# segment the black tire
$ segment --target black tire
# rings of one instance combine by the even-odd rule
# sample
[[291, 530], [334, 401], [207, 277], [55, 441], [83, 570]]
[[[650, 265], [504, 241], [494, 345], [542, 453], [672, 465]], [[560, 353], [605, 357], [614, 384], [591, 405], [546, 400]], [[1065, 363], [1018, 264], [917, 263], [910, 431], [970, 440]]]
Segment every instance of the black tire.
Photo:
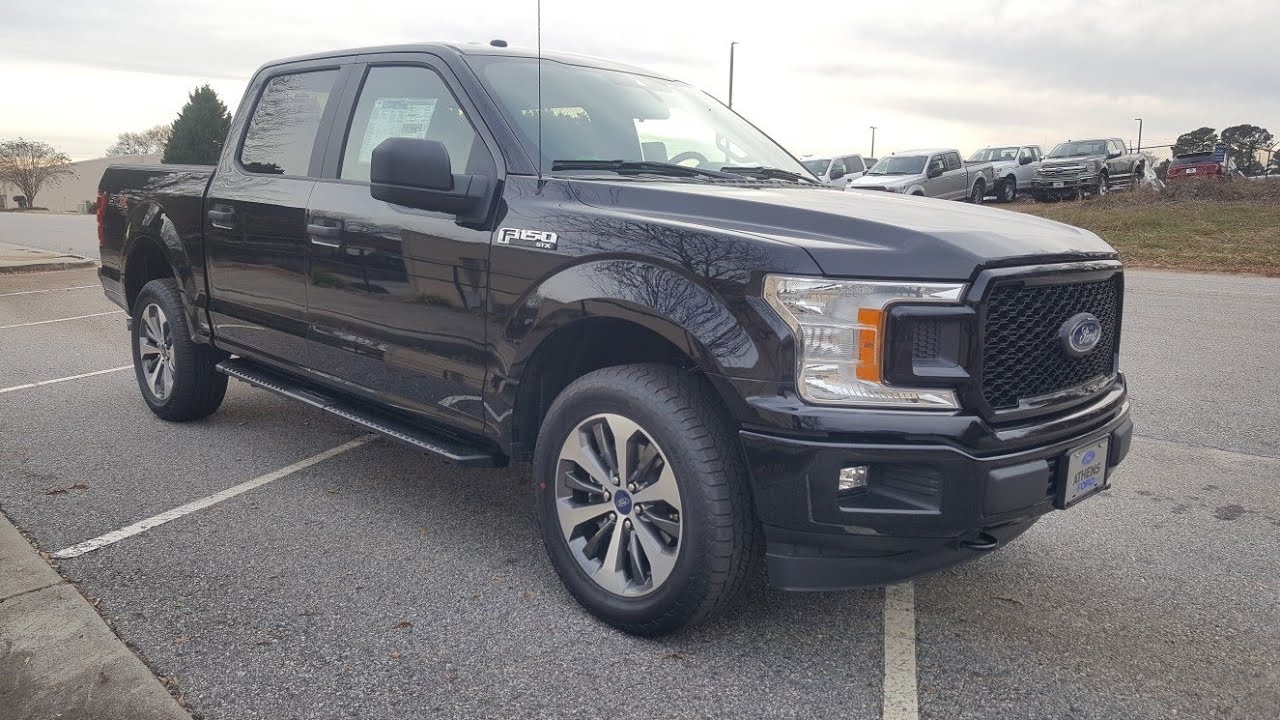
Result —
[[[216, 370], [216, 365], [227, 357], [226, 353], [193, 341], [176, 281], [172, 279], [158, 279], [147, 282], [133, 303], [131, 341], [135, 373], [143, 399], [156, 415], [168, 421], [189, 421], [206, 417], [218, 409], [225, 395], [228, 378]], [[167, 324], [167, 355], [172, 361], [171, 380], [162, 396], [149, 384], [147, 368], [153, 360], [144, 362], [141, 349], [148, 325], [144, 314], [151, 305], [158, 306]]]
[[1096, 197], [1103, 197], [1110, 189], [1109, 176], [1104, 172], [1099, 175], [1099, 178], [1093, 189], [1093, 195]]
[[[606, 368], [588, 374], [571, 383], [555, 400], [544, 419], [535, 450], [533, 473], [536, 509], [539, 526], [551, 563], [572, 596], [595, 617], [625, 632], [646, 636], [663, 636], [702, 622], [726, 608], [746, 585], [758, 556], [758, 525], [752, 509], [746, 471], [736, 437], [717, 397], [702, 379], [667, 365], [639, 364]], [[632, 597], [614, 593], [595, 581], [583, 567], [562, 529], [557, 508], [557, 473], [561, 468], [561, 450], [572, 433], [593, 417], [608, 413], [634, 422], [660, 446], [679, 487], [682, 521], [676, 560], [665, 580], [646, 594]]]
[[996, 184], [996, 193], [997, 201], [1003, 203], [1011, 203], [1017, 198], [1017, 186], [1015, 178], [1010, 177], [1001, 181]]
[[983, 204], [986, 192], [985, 180], [980, 179], [975, 182], [970, 195], [969, 202], [973, 204]]

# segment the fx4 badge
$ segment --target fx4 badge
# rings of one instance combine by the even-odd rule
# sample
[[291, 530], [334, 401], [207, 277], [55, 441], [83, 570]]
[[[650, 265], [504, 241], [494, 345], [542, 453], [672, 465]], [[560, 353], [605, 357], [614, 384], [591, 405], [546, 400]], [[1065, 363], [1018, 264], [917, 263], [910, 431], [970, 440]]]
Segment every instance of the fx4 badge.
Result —
[[527, 230], [512, 228], [501, 228], [497, 235], [497, 242], [501, 244], [549, 250], [557, 249], [557, 234], [549, 231]]

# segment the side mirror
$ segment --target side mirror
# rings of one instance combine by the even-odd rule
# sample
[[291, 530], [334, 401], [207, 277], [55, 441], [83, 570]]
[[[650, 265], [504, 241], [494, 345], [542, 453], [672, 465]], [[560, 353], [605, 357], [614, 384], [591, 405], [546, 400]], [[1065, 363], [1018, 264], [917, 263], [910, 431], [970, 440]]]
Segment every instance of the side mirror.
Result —
[[847, 172], [843, 169], [832, 169], [830, 175], [830, 179], [833, 180], [839, 179], [845, 176]]
[[1119, 158], [1122, 154], [1118, 152], [1110, 152], [1106, 155], [1107, 159], [1112, 159]]
[[370, 193], [373, 198], [402, 206], [457, 215], [460, 221], [479, 221], [485, 213], [489, 191], [488, 178], [478, 175], [456, 175], [451, 173], [451, 162], [447, 149], [441, 142], [416, 138], [394, 137], [382, 141], [372, 152], [370, 175]]
[[1021, 156], [1019, 160], [1019, 165], [1025, 165], [1029, 164], [1033, 162], [1033, 158], [1029, 156]]
[[932, 179], [939, 177], [943, 174], [944, 170], [941, 166], [930, 166], [927, 172], [927, 178]]

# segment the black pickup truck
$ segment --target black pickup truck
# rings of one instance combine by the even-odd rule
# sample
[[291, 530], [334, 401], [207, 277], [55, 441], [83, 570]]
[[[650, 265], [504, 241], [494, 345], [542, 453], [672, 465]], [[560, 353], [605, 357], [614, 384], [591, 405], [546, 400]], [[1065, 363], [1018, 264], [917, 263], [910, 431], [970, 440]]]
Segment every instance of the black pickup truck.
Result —
[[343, 51], [268, 63], [249, 84], [217, 167], [111, 165], [101, 181], [98, 214], [104, 291], [126, 310], [142, 398], [161, 419], [189, 422], [216, 411], [230, 376], [297, 400], [466, 467], [530, 461], [533, 502], [550, 561], [576, 600], [608, 623], [640, 635], [670, 633], [716, 613], [742, 588], [763, 553], [773, 585], [795, 591], [885, 585], [974, 558], [1016, 538], [1046, 512], [1071, 506], [1103, 489], [1128, 450], [1132, 430], [1124, 378], [1117, 368], [1124, 274], [1113, 249], [1088, 231], [1016, 213], [897, 195], [848, 193], [820, 186], [802, 164], [751, 124], [703, 93], [659, 74], [593, 59], [493, 47], [429, 44]]

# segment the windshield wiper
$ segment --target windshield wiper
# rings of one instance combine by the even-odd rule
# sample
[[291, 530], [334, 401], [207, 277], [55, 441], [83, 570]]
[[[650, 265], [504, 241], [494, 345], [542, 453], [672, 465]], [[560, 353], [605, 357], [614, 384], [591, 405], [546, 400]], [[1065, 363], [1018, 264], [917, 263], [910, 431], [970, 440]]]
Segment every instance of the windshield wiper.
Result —
[[723, 166], [721, 172], [737, 175], [762, 177], [768, 179], [779, 179], [812, 184], [821, 184], [800, 174], [772, 167], [758, 166]]
[[621, 173], [644, 173], [666, 175], [681, 177], [705, 177], [721, 179], [733, 179], [737, 177], [731, 174], [665, 162], [653, 161], [596, 160], [553, 160], [552, 171], [579, 170], [600, 170]]

